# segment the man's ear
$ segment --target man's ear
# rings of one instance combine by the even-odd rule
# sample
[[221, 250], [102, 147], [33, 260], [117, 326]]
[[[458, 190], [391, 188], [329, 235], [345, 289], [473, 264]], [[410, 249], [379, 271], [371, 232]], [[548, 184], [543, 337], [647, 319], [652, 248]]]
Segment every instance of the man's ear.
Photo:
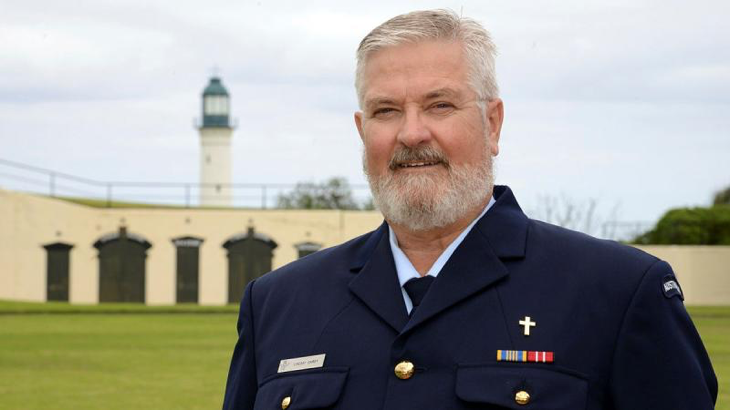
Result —
[[499, 152], [499, 142], [504, 116], [504, 108], [502, 100], [496, 97], [495, 99], [488, 102], [486, 109], [486, 115], [489, 126], [488, 141], [492, 155], [497, 156]]
[[364, 141], [363, 125], [362, 123], [363, 115], [362, 111], [358, 111], [354, 113], [354, 116], [355, 124], [361, 139], [362, 140]]

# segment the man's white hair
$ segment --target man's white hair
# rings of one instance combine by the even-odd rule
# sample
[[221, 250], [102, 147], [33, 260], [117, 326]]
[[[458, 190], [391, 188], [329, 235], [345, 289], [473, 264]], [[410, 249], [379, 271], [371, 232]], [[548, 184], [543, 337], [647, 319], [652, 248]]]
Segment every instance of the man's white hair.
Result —
[[369, 57], [374, 53], [384, 48], [410, 43], [439, 40], [460, 42], [463, 46], [466, 58], [469, 65], [468, 75], [470, 85], [480, 101], [489, 101], [499, 97], [495, 71], [495, 60], [496, 48], [488, 32], [475, 20], [463, 17], [450, 10], [439, 9], [437, 10], [416, 11], [394, 17], [372, 30], [361, 42], [357, 51], [357, 63], [355, 85], [359, 103], [361, 110], [364, 105], [365, 80], [364, 73]]

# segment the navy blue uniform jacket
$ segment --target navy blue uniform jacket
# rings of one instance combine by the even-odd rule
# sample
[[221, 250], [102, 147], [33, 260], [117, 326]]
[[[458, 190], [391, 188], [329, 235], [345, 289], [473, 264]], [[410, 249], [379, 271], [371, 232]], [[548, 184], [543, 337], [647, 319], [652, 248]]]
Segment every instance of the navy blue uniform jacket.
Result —
[[[387, 410], [420, 409], [572, 409], [701, 410], [714, 408], [718, 386], [709, 358], [676, 290], [663, 288], [672, 272], [668, 264], [634, 248], [594, 238], [526, 218], [508, 187], [495, 187], [496, 204], [478, 222], [446, 264], [411, 318], [406, 312], [389, 244], [387, 225], [341, 245], [315, 253], [258, 278], [246, 287], [238, 322], [239, 339], [234, 350], [224, 398], [224, 409], [281, 409], [282, 398], [291, 397], [290, 410], [308, 409]], [[496, 361], [498, 350], [554, 351], [554, 363], [521, 363]], [[322, 368], [277, 373], [280, 360], [326, 353]], [[405, 381], [395, 377], [394, 366], [404, 359], [415, 364], [415, 374]], [[527, 315], [537, 324], [526, 337], [519, 322]], [[530, 394], [530, 404], [517, 405], [514, 394], [522, 389]]]

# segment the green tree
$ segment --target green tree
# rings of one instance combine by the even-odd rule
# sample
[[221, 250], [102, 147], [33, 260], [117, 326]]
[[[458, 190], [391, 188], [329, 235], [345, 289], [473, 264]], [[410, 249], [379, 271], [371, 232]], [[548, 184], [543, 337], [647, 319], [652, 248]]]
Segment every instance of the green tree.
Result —
[[730, 205], [730, 186], [728, 186], [728, 187], [715, 193], [713, 201], [714, 206], [715, 205]]
[[279, 208], [290, 209], [341, 209], [348, 210], [359, 209], [357, 202], [354, 200], [352, 191], [346, 179], [342, 177], [334, 177], [323, 183], [303, 182], [298, 183], [292, 191], [279, 195], [277, 199], [277, 204]]
[[659, 221], [654, 229], [636, 238], [634, 242], [640, 244], [667, 244], [698, 245], [730, 245], [730, 205], [717, 205], [709, 208], [682, 208], [669, 210]]

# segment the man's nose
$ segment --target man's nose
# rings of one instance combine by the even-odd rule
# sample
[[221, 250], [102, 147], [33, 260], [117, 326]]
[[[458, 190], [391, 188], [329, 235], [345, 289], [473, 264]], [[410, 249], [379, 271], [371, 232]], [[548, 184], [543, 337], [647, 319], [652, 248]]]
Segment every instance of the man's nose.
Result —
[[404, 145], [410, 147], [414, 147], [427, 142], [431, 140], [432, 136], [430, 131], [427, 125], [424, 121], [424, 113], [417, 109], [413, 108], [406, 110], [402, 120], [401, 126], [398, 133], [398, 141]]

